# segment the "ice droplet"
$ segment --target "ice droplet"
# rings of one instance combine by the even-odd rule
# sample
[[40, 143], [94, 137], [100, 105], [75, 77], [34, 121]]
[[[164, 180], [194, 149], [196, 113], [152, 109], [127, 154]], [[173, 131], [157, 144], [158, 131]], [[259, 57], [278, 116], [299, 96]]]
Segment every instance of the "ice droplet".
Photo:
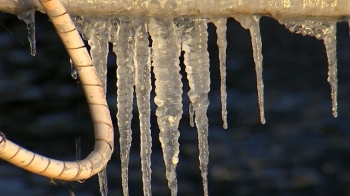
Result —
[[213, 21], [213, 22], [216, 27], [217, 39], [217, 43], [219, 50], [220, 71], [221, 84], [220, 87], [221, 96], [222, 112], [223, 128], [226, 129], [228, 128], [227, 119], [227, 103], [226, 82], [226, 50], [227, 46], [226, 33], [227, 28], [226, 25], [227, 19], [225, 18], [216, 18], [211, 20]]
[[266, 123], [265, 117], [264, 106], [264, 87], [262, 75], [263, 68], [262, 65], [263, 58], [262, 53], [262, 46], [260, 30], [259, 22], [260, 20], [260, 16], [254, 15], [249, 15], [247, 16], [234, 16], [235, 19], [240, 23], [242, 27], [249, 30], [250, 32], [252, 45], [254, 62], [255, 62], [255, 66], [257, 82], [258, 100], [260, 112], [260, 120], [262, 124]]
[[328, 62], [328, 76], [327, 80], [331, 87], [332, 111], [334, 117], [338, 117], [337, 102], [338, 87], [337, 70], [336, 43], [337, 42], [336, 37], [336, 20], [332, 20], [298, 19], [294, 19], [286, 21], [282, 20], [279, 20], [280, 23], [285, 25], [286, 28], [291, 32], [299, 34], [313, 36], [318, 39], [323, 41], [325, 46]]
[[35, 10], [29, 10], [31, 11], [26, 11], [18, 15], [18, 18], [26, 23], [28, 32], [28, 38], [30, 45], [30, 47], [31, 55], [34, 56], [36, 55], [36, 45], [35, 28]]

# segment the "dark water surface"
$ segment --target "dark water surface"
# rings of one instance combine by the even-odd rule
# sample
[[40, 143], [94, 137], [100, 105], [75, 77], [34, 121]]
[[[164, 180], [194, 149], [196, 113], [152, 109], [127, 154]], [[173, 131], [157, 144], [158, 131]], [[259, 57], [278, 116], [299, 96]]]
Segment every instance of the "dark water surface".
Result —
[[[255, 73], [249, 31], [245, 30], [233, 19], [229, 19], [227, 60], [228, 114], [229, 127], [226, 131], [222, 128], [219, 83], [218, 50], [216, 44], [215, 26], [209, 25], [209, 43], [211, 62], [211, 78], [212, 82], [208, 115], [210, 122], [209, 145], [210, 145], [209, 186], [210, 195], [281, 195], [285, 196], [298, 195], [350, 195], [350, 66], [350, 40], [346, 23], [338, 23], [338, 40], [339, 118], [333, 119], [331, 110], [330, 87], [326, 80], [327, 76], [327, 61], [323, 42], [314, 38], [292, 34], [276, 21], [264, 16], [261, 20], [261, 31], [263, 44], [266, 124], [260, 125], [257, 99]], [[0, 13], [0, 106], [0, 129], [9, 139], [31, 150], [56, 159], [75, 160], [75, 141], [77, 137], [81, 138], [82, 157], [87, 156], [93, 147], [92, 123], [82, 90], [77, 81], [71, 78], [69, 59], [52, 26], [45, 15], [37, 13], [37, 57], [31, 57], [27, 36], [26, 25], [13, 15]], [[73, 188], [76, 196], [99, 195], [98, 181], [96, 177], [87, 180], [83, 183], [54, 181], [50, 183], [50, 179], [38, 176], [11, 165], [0, 160], [0, 195], [61, 196], [70, 196], [69, 190]], [[184, 75], [184, 115], [181, 123], [180, 152], [180, 161], [178, 167], [179, 196], [202, 195], [202, 183], [198, 166], [197, 130], [189, 126], [187, 90], [188, 86]], [[152, 183], [153, 195], [170, 195], [166, 180], [154, 111], [155, 107], [152, 100], [153, 107], [152, 114], [153, 149], [152, 162]], [[139, 153], [139, 133], [136, 111], [135, 114], [132, 152], [130, 161], [129, 182], [131, 196], [142, 195], [142, 188]], [[107, 167], [110, 195], [121, 195], [119, 148], [117, 144], [111, 161]], [[115, 55], [109, 54], [108, 100], [113, 118], [116, 112], [115, 88]], [[116, 142], [119, 136], [116, 130]]]

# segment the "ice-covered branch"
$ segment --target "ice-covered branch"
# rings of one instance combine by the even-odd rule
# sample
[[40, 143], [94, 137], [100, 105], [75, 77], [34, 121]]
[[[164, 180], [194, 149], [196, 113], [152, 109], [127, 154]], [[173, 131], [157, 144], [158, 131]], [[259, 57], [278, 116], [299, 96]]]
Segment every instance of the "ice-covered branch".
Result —
[[[333, 17], [338, 18], [350, 15], [350, 0], [339, 0], [335, 1], [325, 0], [310, 0], [306, 1], [302, 0], [222, 0], [140, 0], [73, 0], [62, 0], [62, 2], [71, 15], [86, 15], [100, 16], [123, 15], [135, 15], [144, 14], [152, 16], [157, 15], [174, 15], [178, 16], [189, 15], [202, 15], [206, 16], [211, 15], [221, 15], [228, 16], [238, 14], [246, 14], [269, 15], [276, 17], [280, 16], [287, 17]], [[27, 10], [37, 10], [45, 13], [38, 0], [0, 0], [0, 11], [17, 14]]]
[[59, 0], [50, 0], [48, 1], [42, 0], [42, 4], [55, 27], [71, 58], [76, 69], [88, 102], [94, 124], [95, 136], [95, 148], [86, 159], [78, 161], [72, 162], [59, 161], [42, 156], [29, 151], [7, 140], [3, 134], [0, 135], [0, 158], [5, 160], [17, 166], [37, 174], [45, 176], [54, 179], [71, 180], [83, 180], [90, 177], [104, 169], [111, 156], [114, 148], [113, 139], [113, 125], [111, 121], [110, 115], [102, 85], [98, 77], [89, 54], [86, 49], [83, 42], [72, 21]]

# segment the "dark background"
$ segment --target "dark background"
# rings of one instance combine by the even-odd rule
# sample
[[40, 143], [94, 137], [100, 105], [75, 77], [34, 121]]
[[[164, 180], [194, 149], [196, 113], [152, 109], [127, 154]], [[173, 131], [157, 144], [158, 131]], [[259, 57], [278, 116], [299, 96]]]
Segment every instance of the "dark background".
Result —
[[[228, 130], [222, 129], [219, 83], [218, 52], [214, 25], [209, 25], [209, 48], [211, 64], [211, 91], [209, 95], [211, 104], [208, 113], [210, 124], [209, 141], [210, 157], [208, 178], [210, 195], [350, 195], [350, 99], [350, 55], [350, 42], [347, 23], [338, 23], [338, 40], [339, 118], [333, 119], [331, 111], [330, 87], [326, 80], [327, 76], [327, 61], [323, 42], [312, 37], [305, 37], [291, 33], [275, 20], [263, 16], [261, 20], [261, 31], [263, 45], [266, 125], [260, 124], [257, 100], [255, 73], [249, 31], [243, 29], [234, 19], [229, 19], [227, 37], [228, 43], [227, 56]], [[31, 58], [27, 35], [26, 25], [15, 16], [10, 14], [0, 13], [0, 129], [11, 140], [31, 150], [56, 159], [75, 160], [75, 138], [81, 138], [82, 157], [87, 156], [93, 147], [93, 133], [90, 116], [81, 87], [70, 75], [69, 58], [53, 28], [45, 15], [37, 13], [37, 55]], [[37, 195], [68, 196], [70, 188], [78, 196], [100, 195], [96, 176], [82, 183], [55, 181], [50, 183], [50, 179], [35, 175], [9, 164], [0, 160], [0, 195]], [[203, 195], [202, 184], [198, 167], [197, 129], [189, 127], [187, 88], [186, 76], [183, 74], [184, 92], [184, 114], [180, 127], [180, 160], [178, 170], [179, 196]], [[152, 99], [152, 127], [153, 143], [152, 166], [152, 183], [153, 195], [170, 195], [166, 180], [154, 111], [155, 107]], [[129, 176], [130, 196], [142, 195], [142, 187], [139, 154], [139, 134], [136, 109], [133, 124], [133, 139]], [[116, 128], [116, 143], [115, 152], [108, 166], [109, 195], [121, 195], [121, 186], [118, 135]], [[112, 52], [109, 56], [108, 91], [108, 101], [113, 118], [116, 112], [115, 88], [115, 56]]]

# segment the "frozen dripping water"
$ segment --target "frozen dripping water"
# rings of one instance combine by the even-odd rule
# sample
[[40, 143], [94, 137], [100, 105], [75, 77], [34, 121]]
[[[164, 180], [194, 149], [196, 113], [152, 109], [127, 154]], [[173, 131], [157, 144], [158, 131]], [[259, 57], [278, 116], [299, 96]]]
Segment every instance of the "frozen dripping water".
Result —
[[259, 20], [260, 22], [260, 16], [254, 15], [248, 15], [246, 16], [234, 16], [235, 19], [240, 23], [242, 27], [249, 30], [250, 32], [252, 45], [254, 62], [255, 62], [255, 66], [257, 82], [258, 100], [258, 102], [260, 110], [260, 120], [262, 124], [266, 123], [264, 111], [264, 87], [262, 75], [263, 68], [262, 65], [263, 60], [262, 51], [262, 45], [261, 38]]
[[290, 32], [309, 36], [313, 36], [319, 40], [323, 40], [326, 50], [328, 61], [328, 76], [327, 80], [331, 87], [332, 111], [334, 117], [338, 117], [337, 104], [338, 106], [337, 99], [338, 90], [337, 68], [336, 45], [337, 40], [336, 39], [336, 20], [320, 20], [312, 19], [314, 20], [308, 19], [295, 19], [291, 20], [280, 20], [279, 22], [285, 26]]
[[227, 119], [227, 102], [226, 81], [226, 50], [227, 46], [226, 33], [227, 28], [226, 25], [227, 19], [225, 18], [214, 18], [216, 19], [211, 19], [216, 27], [217, 39], [217, 43], [219, 50], [220, 71], [221, 82], [220, 87], [221, 96], [222, 112], [223, 128], [226, 129], [228, 128]]
[[22, 13], [21, 12], [18, 16], [19, 19], [24, 21], [26, 23], [28, 32], [28, 38], [30, 45], [30, 47], [31, 55], [34, 56], [36, 55], [36, 45], [35, 28], [35, 10], [29, 10], [31, 11], [26, 11]]
[[208, 131], [208, 124], [207, 111], [209, 103], [208, 94], [210, 90], [209, 54], [207, 48], [208, 35], [207, 28], [207, 24], [208, 20], [203, 18], [196, 18], [191, 21], [191, 25], [186, 28], [182, 41], [182, 47], [185, 52], [184, 59], [185, 69], [189, 83], [190, 90], [188, 94], [195, 116], [195, 121], [198, 134], [198, 139], [199, 157], [201, 174], [203, 182], [204, 195], [208, 196], [207, 167], [209, 160]]
[[150, 92], [152, 88], [151, 83], [151, 65], [150, 58], [149, 37], [147, 31], [147, 24], [145, 19], [139, 19], [134, 19], [135, 27], [135, 34], [134, 38], [135, 46], [134, 56], [135, 76], [135, 88], [138, 111], [139, 111], [140, 129], [140, 151], [141, 165], [143, 185], [143, 192], [145, 196], [152, 196], [151, 181], [151, 172], [152, 174], [151, 165], [152, 141], [151, 133], [150, 114], [151, 107], [150, 104]]
[[157, 120], [160, 131], [159, 138], [161, 143], [166, 170], [166, 177], [168, 181], [168, 186], [173, 196], [177, 195], [177, 188], [176, 167], [178, 162], [179, 148], [179, 144], [178, 139], [180, 135], [178, 128], [182, 113], [182, 86], [179, 62], [179, 58], [181, 54], [181, 47], [180, 30], [177, 29], [172, 19], [167, 17], [163, 18], [151, 18], [149, 21], [149, 33], [153, 42], [152, 45], [152, 64], [155, 77], [155, 91], [156, 95], [154, 101], [157, 106], [156, 112]]

